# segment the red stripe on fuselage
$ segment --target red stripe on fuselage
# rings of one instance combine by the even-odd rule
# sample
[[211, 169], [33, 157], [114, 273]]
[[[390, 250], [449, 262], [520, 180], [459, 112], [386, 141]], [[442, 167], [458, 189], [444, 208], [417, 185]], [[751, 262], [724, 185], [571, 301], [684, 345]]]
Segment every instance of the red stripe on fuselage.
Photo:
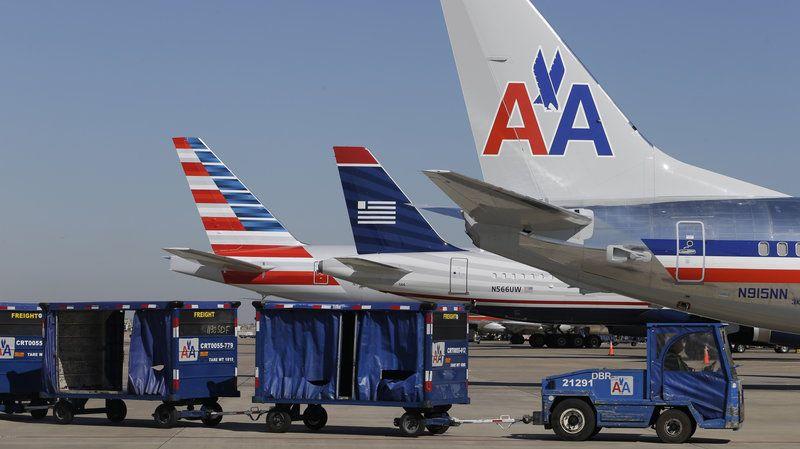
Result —
[[377, 160], [372, 155], [366, 147], [354, 147], [336, 146], [334, 149], [336, 164], [378, 164]]
[[186, 176], [209, 176], [209, 174], [205, 168], [202, 163], [196, 162], [181, 162], [181, 165]]
[[212, 244], [212, 251], [216, 254], [226, 256], [259, 257], [283, 257], [312, 258], [311, 254], [302, 246], [266, 245], [252, 245], [230, 244]]
[[[800, 283], [800, 270], [762, 269], [716, 268], [706, 268], [704, 274], [700, 268], [680, 268], [681, 280], [685, 281], [700, 280], [711, 283], [760, 283], [793, 284]], [[673, 278], [676, 278], [676, 269], [670, 266], [667, 270]]]
[[268, 271], [260, 274], [251, 272], [223, 271], [223, 278], [226, 284], [271, 285], [320, 285], [335, 286], [340, 284], [331, 276], [318, 277], [315, 283], [315, 271]]
[[208, 204], [227, 203], [227, 201], [219, 190], [190, 190], [196, 203], [201, 204]]
[[205, 230], [219, 230], [242, 231], [246, 230], [237, 217], [201, 217]]

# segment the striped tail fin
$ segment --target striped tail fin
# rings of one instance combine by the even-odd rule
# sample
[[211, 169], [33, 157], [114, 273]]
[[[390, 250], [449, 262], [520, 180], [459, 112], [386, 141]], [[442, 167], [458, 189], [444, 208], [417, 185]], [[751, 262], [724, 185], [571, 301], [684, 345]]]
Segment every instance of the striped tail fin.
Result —
[[198, 137], [174, 137], [173, 141], [183, 170], [214, 253], [221, 256], [244, 257], [311, 257], [304, 245], [292, 236], [289, 232], [223, 162]]
[[429, 224], [367, 148], [361, 147], [333, 147], [355, 243], [358, 254], [446, 251], [458, 251], [459, 249], [445, 242]]

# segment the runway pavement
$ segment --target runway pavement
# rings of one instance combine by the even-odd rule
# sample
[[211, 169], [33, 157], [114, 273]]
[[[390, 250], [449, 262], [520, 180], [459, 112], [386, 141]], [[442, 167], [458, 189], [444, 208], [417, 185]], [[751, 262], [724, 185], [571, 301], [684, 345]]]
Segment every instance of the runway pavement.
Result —
[[[446, 435], [427, 435], [414, 439], [400, 437], [392, 422], [403, 410], [391, 408], [341, 406], [327, 407], [329, 414], [328, 427], [314, 434], [297, 422], [287, 434], [266, 433], [263, 419], [253, 423], [247, 416], [226, 417], [217, 428], [204, 428], [201, 423], [183, 421], [174, 429], [163, 430], [156, 428], [150, 416], [157, 403], [128, 400], [128, 419], [120, 425], [111, 425], [103, 415], [78, 416], [72, 425], [58, 425], [49, 417], [40, 422], [26, 416], [0, 417], [0, 448], [157, 448], [221, 449], [274, 447], [279, 448], [433, 448], [468, 447], [497, 448], [566, 447], [577, 448], [612, 447], [618, 449], [660, 445], [653, 430], [603, 430], [594, 441], [571, 443], [557, 441], [551, 431], [529, 425], [517, 424], [505, 431], [492, 425], [474, 425], [451, 429]], [[544, 375], [591, 367], [640, 368], [644, 366], [644, 348], [617, 347], [615, 358], [606, 356], [607, 349], [532, 349], [527, 346], [512, 346], [504, 342], [486, 342], [470, 347], [470, 386], [471, 406], [454, 406], [451, 415], [463, 418], [493, 417], [504, 413], [517, 417], [540, 407], [539, 382]], [[800, 407], [800, 354], [777, 354], [770, 350], [751, 350], [735, 357], [745, 385], [746, 415], [744, 428], [739, 431], [708, 431], [699, 429], [690, 444], [697, 447], [720, 448], [765, 447], [776, 448], [800, 446], [800, 423], [797, 418]], [[242, 339], [240, 346], [240, 380], [241, 398], [220, 400], [225, 410], [248, 409], [253, 389], [253, 339]]]

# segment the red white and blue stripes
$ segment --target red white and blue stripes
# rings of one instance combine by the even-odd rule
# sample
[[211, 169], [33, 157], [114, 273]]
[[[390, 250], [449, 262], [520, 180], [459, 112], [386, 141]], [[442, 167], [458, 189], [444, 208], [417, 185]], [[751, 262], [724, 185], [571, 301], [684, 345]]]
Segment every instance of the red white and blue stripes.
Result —
[[226, 256], [308, 258], [312, 257], [305, 249], [238, 178], [198, 137], [175, 137], [173, 141], [213, 251], [217, 254]]

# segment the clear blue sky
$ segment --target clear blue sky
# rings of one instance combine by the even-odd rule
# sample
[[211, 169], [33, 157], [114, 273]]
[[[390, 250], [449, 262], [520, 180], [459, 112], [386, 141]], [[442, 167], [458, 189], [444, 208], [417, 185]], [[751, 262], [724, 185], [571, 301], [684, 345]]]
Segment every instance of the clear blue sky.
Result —
[[[258, 2], [8, 2], [0, 6], [0, 148], [3, 165], [0, 198], [4, 211], [0, 228], [0, 297], [5, 300], [253, 297], [245, 291], [171, 273], [160, 249], [165, 246], [209, 247], [170, 142], [173, 135], [197, 135], [204, 138], [299, 239], [315, 243], [351, 243], [351, 237], [330, 146], [363, 144], [374, 150], [416, 203], [447, 204], [446, 198], [418, 172], [426, 168], [447, 168], [478, 176], [479, 169], [438, 1], [294, 1]], [[796, 195], [800, 165], [794, 134], [799, 124], [798, 56], [800, 3], [732, 1], [613, 2], [540, 0], [536, 4], [639, 129], [666, 152], [682, 160]], [[436, 217], [433, 222], [454, 243], [466, 242], [461, 223]]]

